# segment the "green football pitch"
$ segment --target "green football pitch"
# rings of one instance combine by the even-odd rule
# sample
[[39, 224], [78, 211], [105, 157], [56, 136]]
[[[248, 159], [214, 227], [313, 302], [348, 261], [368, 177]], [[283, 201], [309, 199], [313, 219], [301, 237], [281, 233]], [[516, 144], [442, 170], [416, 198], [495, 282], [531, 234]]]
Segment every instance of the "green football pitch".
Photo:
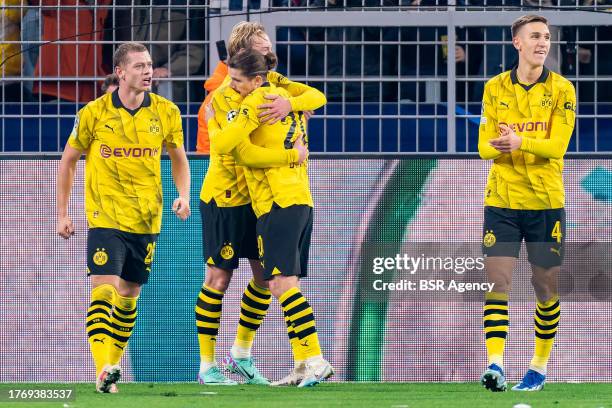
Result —
[[[476, 383], [328, 383], [309, 389], [285, 388], [275, 388], [256, 386], [213, 387], [189, 383], [121, 383], [120, 394], [96, 394], [91, 384], [1, 384], [0, 389], [2, 395], [0, 407], [18, 407], [102, 408], [141, 407], [145, 408], [230, 407], [236, 408], [311, 407], [380, 407], [399, 408], [442, 407], [490, 407], [494, 408], [513, 407], [519, 404], [527, 404], [519, 407], [587, 407], [591, 408], [612, 407], [612, 383], [559, 384], [548, 384], [543, 391], [535, 393], [519, 393], [515, 392], [495, 393], [488, 392]], [[30, 400], [18, 402], [8, 402], [8, 389], [33, 389], [37, 388], [73, 389], [75, 398], [67, 401], [37, 402]]]

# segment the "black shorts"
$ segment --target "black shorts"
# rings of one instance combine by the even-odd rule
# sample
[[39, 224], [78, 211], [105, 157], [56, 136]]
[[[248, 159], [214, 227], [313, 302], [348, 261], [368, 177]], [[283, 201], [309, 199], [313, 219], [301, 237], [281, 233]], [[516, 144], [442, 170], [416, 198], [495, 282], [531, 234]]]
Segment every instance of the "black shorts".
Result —
[[528, 259], [531, 264], [545, 268], [548, 268], [561, 265], [564, 257], [564, 247], [566, 232], [565, 209], [529, 210], [518, 210], [486, 206], [484, 210], [484, 218], [482, 247], [484, 256], [499, 256], [518, 257], [522, 240], [525, 240], [528, 253]]
[[258, 259], [256, 231], [256, 224], [257, 220], [251, 205], [247, 204], [234, 207], [218, 207], [214, 199], [210, 203], [200, 202], [200, 209], [202, 221], [203, 245], [204, 258], [206, 263], [226, 270], [233, 270], [239, 267], [239, 258]]
[[306, 277], [307, 273], [309, 252], [313, 225], [313, 208], [306, 205], [295, 205], [285, 208], [274, 204], [270, 212], [261, 216], [257, 221], [257, 239], [259, 254], [264, 270], [264, 276], [267, 281], [276, 275]]
[[116, 275], [127, 281], [142, 284], [147, 283], [151, 269], [158, 234], [141, 234], [131, 233], [109, 228], [92, 228], [88, 230], [87, 249], [87, 261], [88, 275]]

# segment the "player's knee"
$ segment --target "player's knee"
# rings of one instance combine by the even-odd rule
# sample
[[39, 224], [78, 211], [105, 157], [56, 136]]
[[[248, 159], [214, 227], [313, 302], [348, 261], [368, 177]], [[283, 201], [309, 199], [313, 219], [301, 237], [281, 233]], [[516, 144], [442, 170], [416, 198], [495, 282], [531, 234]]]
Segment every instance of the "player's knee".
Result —
[[232, 273], [219, 268], [217, 268], [209, 265], [206, 274], [205, 285], [213, 289], [221, 292], [225, 292], [229, 286], [231, 279]]
[[268, 283], [270, 291], [275, 298], [279, 298], [288, 290], [294, 287], [298, 287], [298, 281], [297, 277], [293, 276], [287, 276], [277, 275], [272, 278]]
[[141, 285], [137, 283], [126, 281], [121, 279], [119, 284], [117, 288], [117, 292], [120, 296], [125, 297], [139, 297], [141, 289]]
[[508, 293], [511, 288], [511, 279], [510, 274], [502, 273], [494, 273], [489, 272], [489, 282], [494, 283], [493, 291], [500, 293]]

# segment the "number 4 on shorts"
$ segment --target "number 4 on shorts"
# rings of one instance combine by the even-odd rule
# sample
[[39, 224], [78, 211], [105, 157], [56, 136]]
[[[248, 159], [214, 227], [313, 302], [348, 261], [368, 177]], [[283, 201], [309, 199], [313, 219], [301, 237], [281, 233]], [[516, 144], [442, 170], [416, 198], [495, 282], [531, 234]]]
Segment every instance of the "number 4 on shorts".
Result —
[[562, 237], [561, 229], [561, 225], [560, 221], [556, 221], [556, 222], [553, 228], [551, 235], [552, 238], [556, 239], [557, 243], [561, 243]]

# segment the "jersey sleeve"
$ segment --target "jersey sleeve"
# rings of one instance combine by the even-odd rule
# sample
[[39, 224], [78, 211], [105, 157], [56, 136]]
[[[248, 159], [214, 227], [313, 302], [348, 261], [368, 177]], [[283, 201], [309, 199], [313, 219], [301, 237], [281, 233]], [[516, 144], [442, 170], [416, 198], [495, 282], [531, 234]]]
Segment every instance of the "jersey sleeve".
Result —
[[315, 110], [321, 107], [327, 103], [326, 96], [317, 89], [301, 83], [292, 81], [280, 74], [274, 71], [270, 71], [268, 74], [268, 80], [278, 86], [287, 90], [291, 96], [289, 100], [293, 111]]
[[175, 104], [171, 103], [168, 108], [168, 120], [169, 128], [167, 134], [166, 132], [165, 141], [167, 145], [174, 148], [179, 147], [183, 145], [184, 138], [183, 134], [181, 114], [179, 108]]
[[492, 85], [489, 81], [485, 86], [483, 97], [479, 130], [478, 149], [480, 157], [485, 160], [495, 159], [502, 155], [502, 153], [490, 145], [489, 141], [498, 137], [498, 125], [497, 114], [495, 110], [495, 106], [491, 92]]
[[72, 131], [68, 140], [68, 144], [72, 147], [78, 150], [83, 151], [87, 150], [93, 139], [94, 123], [94, 117], [88, 104], [77, 113]]
[[575, 122], [576, 100], [574, 85], [568, 82], [568, 86], [560, 90], [555, 107], [554, 106], [551, 119], [550, 136], [548, 139], [537, 139], [523, 138], [520, 150], [531, 153], [542, 158], [559, 159], [563, 157], [567, 150], [573, 131]]
[[271, 149], [258, 146], [251, 143], [249, 137], [245, 140], [242, 140], [232, 152], [233, 155], [239, 165], [255, 168], [266, 168], [286, 166], [298, 162], [299, 152], [295, 149]]
[[236, 117], [225, 127], [217, 133], [213, 133], [212, 129], [215, 125], [211, 119], [208, 123], [209, 129], [209, 135], [211, 143], [211, 149], [220, 154], [229, 154], [242, 142], [249, 138], [250, 133], [256, 129], [260, 124], [256, 108], [261, 103], [261, 99], [254, 95], [249, 95], [243, 101], [239, 108]]

